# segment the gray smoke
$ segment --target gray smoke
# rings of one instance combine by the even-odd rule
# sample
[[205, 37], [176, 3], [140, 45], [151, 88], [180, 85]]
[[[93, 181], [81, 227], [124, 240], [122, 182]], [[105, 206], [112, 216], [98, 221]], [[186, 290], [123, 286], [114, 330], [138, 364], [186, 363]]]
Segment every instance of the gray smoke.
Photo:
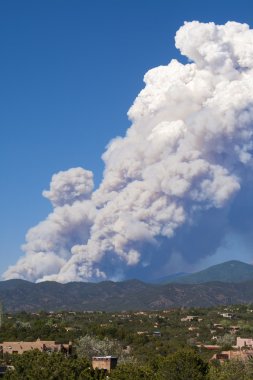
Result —
[[[191, 60], [185, 65], [173, 59], [168, 65], [152, 69], [144, 77], [145, 87], [137, 97], [128, 114], [133, 123], [124, 137], [112, 140], [103, 156], [105, 166], [104, 177], [98, 189], [92, 193], [93, 186], [92, 173], [81, 168], [76, 168], [54, 175], [49, 190], [42, 192], [52, 203], [55, 208], [47, 219], [28, 231], [24, 248], [25, 256], [5, 272], [4, 278], [23, 278], [34, 281], [53, 280], [64, 282], [78, 280], [97, 280], [105, 278], [117, 279], [136, 276], [149, 279], [162, 274], [175, 266], [195, 262], [206, 256], [214, 254], [229, 233], [240, 230], [236, 220], [238, 216], [243, 219], [245, 215], [239, 205], [244, 202], [245, 194], [252, 194], [253, 102], [253, 31], [245, 24], [230, 22], [224, 25], [205, 24], [194, 21], [183, 25], [176, 34], [176, 47]], [[249, 196], [248, 208], [253, 211], [253, 202]], [[246, 217], [249, 231], [253, 228], [250, 219]]]
[[80, 168], [73, 168], [66, 171], [62, 171], [54, 175], [53, 175], [49, 191], [43, 191], [43, 196], [49, 199], [54, 207], [61, 206], [68, 204], [72, 204], [78, 200], [80, 201], [91, 198], [90, 197], [94, 187], [93, 178], [93, 174], [92, 172], [79, 167]]

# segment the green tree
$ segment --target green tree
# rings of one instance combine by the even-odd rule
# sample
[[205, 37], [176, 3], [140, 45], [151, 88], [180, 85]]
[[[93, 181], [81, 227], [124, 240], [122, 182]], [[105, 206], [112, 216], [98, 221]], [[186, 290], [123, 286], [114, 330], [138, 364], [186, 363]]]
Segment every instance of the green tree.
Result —
[[248, 380], [252, 379], [252, 377], [248, 377], [246, 376], [245, 363], [239, 360], [230, 360], [232, 361], [228, 361], [223, 364], [216, 366], [211, 366], [209, 376], [210, 376], [210, 380]]
[[110, 376], [110, 380], [154, 380], [154, 374], [150, 367], [146, 365], [139, 365], [136, 363], [127, 363], [129, 364], [124, 364], [120, 365], [114, 370], [112, 372]]
[[90, 359], [94, 356], [105, 356], [107, 355], [118, 356], [118, 357], [122, 355], [122, 348], [118, 342], [114, 340], [110, 340], [107, 338], [101, 340], [93, 336], [88, 335], [84, 335], [86, 336], [80, 338], [77, 343], [76, 350], [78, 357], [86, 357]]
[[245, 369], [246, 373], [245, 380], [252, 380], [253, 378], [253, 360], [252, 358], [248, 360], [247, 360], [245, 364]]
[[207, 377], [209, 370], [208, 364], [203, 361], [194, 351], [188, 350], [179, 350], [179, 351], [171, 355], [166, 358], [160, 360], [156, 377], [157, 380], [202, 380], [207, 379]]
[[235, 339], [236, 339], [234, 335], [228, 334], [224, 334], [226, 335], [217, 338], [217, 344], [222, 346], [223, 351], [224, 350], [227, 350], [231, 348], [234, 343], [235, 345]]
[[90, 363], [85, 359], [68, 358], [59, 353], [42, 353], [37, 350], [29, 351], [21, 355], [17, 355], [13, 357], [12, 363], [15, 367], [15, 371], [8, 371], [4, 376], [5, 379], [10, 380], [62, 380], [92, 380], [101, 378], [99, 374], [94, 371], [90, 368]]

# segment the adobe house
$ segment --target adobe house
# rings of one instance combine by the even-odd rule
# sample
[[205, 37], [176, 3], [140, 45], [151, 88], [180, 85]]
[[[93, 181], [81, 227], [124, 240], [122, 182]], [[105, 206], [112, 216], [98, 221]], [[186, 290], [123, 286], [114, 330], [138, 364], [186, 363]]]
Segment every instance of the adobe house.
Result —
[[213, 360], [215, 359], [220, 361], [221, 363], [225, 361], [232, 360], [240, 360], [245, 361], [251, 359], [253, 354], [252, 350], [239, 351], [235, 351], [229, 350], [231, 351], [223, 351], [214, 355], [211, 360]]
[[105, 371], [109, 372], [117, 366], [117, 362], [118, 358], [113, 356], [95, 356], [97, 357], [92, 357], [92, 365], [93, 369], [105, 370]]
[[243, 338], [237, 337], [236, 347], [242, 349], [240, 348], [249, 347], [253, 348], [253, 339], [251, 338]]
[[16, 342], [4, 342], [0, 343], [0, 348], [2, 353], [4, 354], [8, 353], [9, 354], [21, 354], [27, 351], [36, 349], [42, 352], [61, 352], [67, 355], [71, 353], [72, 345], [70, 341], [68, 344], [64, 344], [58, 343], [54, 341], [43, 341], [39, 339], [35, 340], [37, 341], [31, 342], [22, 342], [24, 341]]

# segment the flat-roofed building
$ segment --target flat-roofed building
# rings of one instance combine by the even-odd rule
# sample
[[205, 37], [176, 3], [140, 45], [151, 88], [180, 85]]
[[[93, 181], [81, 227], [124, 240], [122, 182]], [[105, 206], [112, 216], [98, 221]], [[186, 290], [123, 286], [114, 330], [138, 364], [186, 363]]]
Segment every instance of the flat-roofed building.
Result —
[[242, 350], [236, 351], [230, 350], [228, 351], [223, 351], [214, 355], [211, 360], [215, 360], [214, 359], [219, 361], [222, 362], [230, 360], [241, 360], [243, 361], [252, 360], [253, 355], [253, 351], [251, 350]]
[[4, 342], [0, 343], [0, 348], [3, 354], [21, 354], [27, 351], [34, 350], [38, 350], [42, 352], [61, 352], [67, 355], [71, 353], [72, 346], [71, 342], [62, 344], [63, 343], [58, 343], [55, 341], [43, 341], [39, 339], [35, 340], [37, 341], [29, 342], [25, 342], [21, 341], [17, 342], [14, 341], [10, 342]]
[[118, 358], [114, 356], [95, 356], [97, 357], [92, 357], [92, 365], [93, 369], [97, 369], [104, 370], [108, 372], [109, 372], [117, 366], [117, 362]]
[[237, 337], [236, 346], [238, 348], [249, 347], [253, 348], [253, 339], [251, 338], [243, 338]]

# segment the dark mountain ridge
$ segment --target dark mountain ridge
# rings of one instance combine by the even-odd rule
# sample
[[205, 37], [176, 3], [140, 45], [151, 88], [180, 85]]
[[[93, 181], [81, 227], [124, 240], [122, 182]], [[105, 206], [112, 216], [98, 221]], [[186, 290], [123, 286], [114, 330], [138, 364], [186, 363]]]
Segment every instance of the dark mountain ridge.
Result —
[[32, 283], [24, 280], [16, 279], [0, 282], [0, 299], [3, 304], [4, 310], [8, 312], [24, 311], [33, 312], [40, 310], [50, 311], [67, 310], [85, 311], [90, 310], [118, 311], [123, 310], [151, 310], [166, 309], [176, 307], [183, 307], [202, 306], [206, 307], [218, 305], [246, 303], [253, 303], [253, 266], [234, 260], [216, 265], [194, 274], [178, 277], [171, 276], [172, 282], [164, 284], [151, 284], [136, 280], [129, 280], [121, 282], [105, 281], [99, 283], [77, 282], [72, 282], [64, 284], [55, 282]]
[[169, 284], [163, 285], [147, 284], [137, 280], [122, 282], [112, 282], [90, 283], [74, 282], [65, 284], [61, 284], [56, 282], [44, 282], [36, 284], [21, 280], [9, 280], [0, 282], [0, 298], [6, 312], [15, 312], [23, 310], [29, 312], [35, 312], [41, 310], [49, 311], [70, 310], [82, 311], [93, 310], [113, 311], [132, 310], [155, 310], [179, 307], [203, 306], [206, 307], [217, 305], [247, 303], [253, 302], [253, 281], [238, 284], [217, 282], [202, 284]]

